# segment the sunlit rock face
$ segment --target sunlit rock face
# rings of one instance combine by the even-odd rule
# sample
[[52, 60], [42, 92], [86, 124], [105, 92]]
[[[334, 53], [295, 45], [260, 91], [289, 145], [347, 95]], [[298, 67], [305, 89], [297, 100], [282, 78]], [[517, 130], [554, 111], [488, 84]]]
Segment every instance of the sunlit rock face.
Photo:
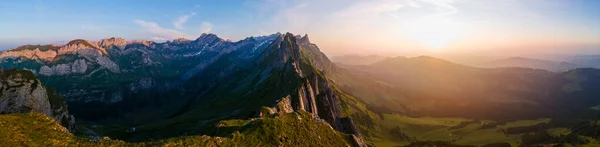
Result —
[[0, 53], [0, 58], [11, 57], [21, 57], [29, 59], [38, 59], [48, 61], [52, 61], [57, 54], [57, 52], [55, 51], [50, 50], [46, 51], [42, 51], [38, 48], [37, 48], [33, 50], [27, 50], [11, 51], [7, 51]]
[[126, 47], [127, 43], [127, 41], [125, 39], [121, 38], [105, 38], [107, 39], [103, 39], [98, 42], [98, 45], [103, 48], [107, 48], [116, 47], [120, 49], [124, 49]]
[[102, 55], [106, 55], [108, 54], [107, 51], [103, 48], [99, 47], [97, 43], [91, 42], [86, 40], [78, 39], [76, 40], [70, 41], [70, 42], [63, 46], [58, 50], [58, 53], [59, 55], [64, 54], [82, 54], [80, 55], [93, 54], [89, 52], [84, 52], [80, 53], [79, 50], [93, 50]]

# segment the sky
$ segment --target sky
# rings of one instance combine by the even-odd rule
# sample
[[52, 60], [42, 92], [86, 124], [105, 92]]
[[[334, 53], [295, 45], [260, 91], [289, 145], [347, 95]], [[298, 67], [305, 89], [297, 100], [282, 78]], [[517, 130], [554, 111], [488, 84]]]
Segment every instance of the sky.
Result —
[[0, 49], [7, 49], [26, 44], [64, 44], [70, 40], [80, 38], [95, 41], [103, 38], [120, 37], [130, 40], [144, 39], [160, 42], [180, 38], [196, 39], [201, 33], [213, 33], [225, 39], [239, 40], [249, 36], [269, 35], [278, 32], [291, 32], [297, 34], [308, 34], [312, 42], [316, 44], [328, 55], [359, 54], [400, 55], [408, 56], [426, 54], [504, 54], [508, 55], [531, 54], [600, 54], [600, 1], [594, 0], [227, 0], [187, 0], [175, 1], [153, 0], [113, 0], [91, 1], [57, 0], [0, 0]]

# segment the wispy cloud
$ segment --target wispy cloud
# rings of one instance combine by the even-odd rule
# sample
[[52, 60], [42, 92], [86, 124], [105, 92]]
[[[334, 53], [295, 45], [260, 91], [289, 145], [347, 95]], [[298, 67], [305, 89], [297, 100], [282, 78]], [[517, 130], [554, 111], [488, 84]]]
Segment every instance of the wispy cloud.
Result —
[[212, 30], [212, 26], [214, 26], [209, 22], [203, 22], [201, 26], [201, 33], [208, 33]]
[[160, 42], [170, 40], [165, 38], [160, 37], [151, 37], [151, 40]]
[[177, 29], [180, 30], [184, 29], [183, 24], [185, 24], [188, 20], [191, 17], [197, 14], [193, 12], [192, 13], [185, 15], [180, 16], [180, 17], [173, 22], [173, 26]]
[[152, 35], [154, 39], [159, 38], [167, 39], [184, 38], [193, 38], [193, 36], [187, 34], [177, 30], [171, 29], [167, 29], [160, 27], [157, 23], [153, 22], [149, 22], [135, 19], [134, 22], [142, 27], [144, 32], [148, 33]]

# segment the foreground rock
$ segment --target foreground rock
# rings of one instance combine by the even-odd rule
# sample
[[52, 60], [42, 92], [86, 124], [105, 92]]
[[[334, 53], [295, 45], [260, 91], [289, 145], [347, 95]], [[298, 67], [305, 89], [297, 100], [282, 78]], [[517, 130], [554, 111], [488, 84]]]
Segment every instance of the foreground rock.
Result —
[[74, 117], [68, 113], [67, 107], [64, 99], [57, 94], [53, 89], [47, 89], [37, 77], [31, 71], [13, 69], [7, 70], [0, 69], [0, 113], [4, 114], [13, 113], [23, 113], [36, 112], [44, 114], [58, 122], [70, 130], [73, 129], [74, 123]]

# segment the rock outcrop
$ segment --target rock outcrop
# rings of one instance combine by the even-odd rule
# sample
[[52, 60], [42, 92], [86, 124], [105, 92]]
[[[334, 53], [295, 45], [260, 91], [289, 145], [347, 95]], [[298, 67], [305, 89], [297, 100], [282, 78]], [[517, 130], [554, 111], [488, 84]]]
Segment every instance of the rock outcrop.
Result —
[[291, 103], [291, 98], [288, 94], [288, 96], [278, 100], [274, 106], [272, 107], [263, 107], [263, 110], [259, 112], [259, 116], [261, 117], [274, 114], [283, 114], [290, 113], [294, 112], [294, 108], [293, 110]]
[[0, 113], [4, 114], [11, 113], [20, 113], [37, 112], [42, 113], [54, 119], [62, 125], [71, 130], [73, 129], [74, 124], [74, 116], [69, 115], [65, 101], [52, 89], [47, 89], [35, 75], [29, 71], [16, 69], [4, 70], [0, 69]]
[[76, 39], [71, 41], [65, 45], [61, 47], [58, 51], [58, 53], [59, 55], [64, 54], [82, 54], [78, 51], [81, 50], [92, 50], [97, 52], [102, 55], [108, 55], [107, 51], [103, 48], [99, 47], [98, 44], [85, 40], [80, 39]]
[[107, 48], [106, 49], [113, 47], [116, 47], [122, 50], [123, 49], [127, 46], [127, 41], [125, 39], [121, 38], [116, 38], [112, 37], [114, 38], [109, 38], [103, 39], [98, 42], [98, 45], [103, 48]]
[[145, 40], [134, 40], [130, 43], [128, 44], [138, 44], [153, 48], [153, 46], [154, 42]]

